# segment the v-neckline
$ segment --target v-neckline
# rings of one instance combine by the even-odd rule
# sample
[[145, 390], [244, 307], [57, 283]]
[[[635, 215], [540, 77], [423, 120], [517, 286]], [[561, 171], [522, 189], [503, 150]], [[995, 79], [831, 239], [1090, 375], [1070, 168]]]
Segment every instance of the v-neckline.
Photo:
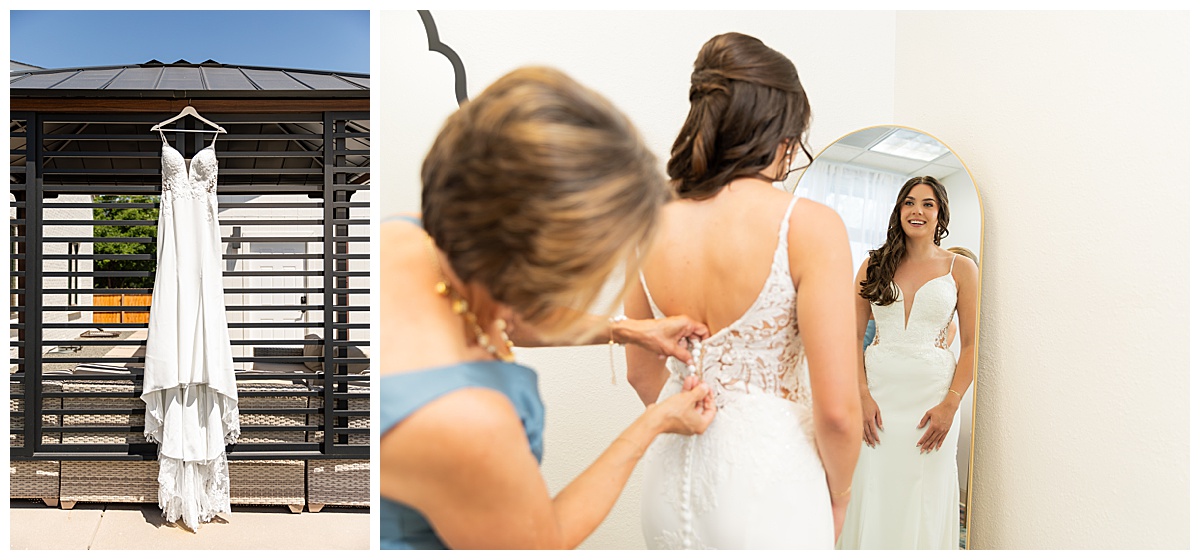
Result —
[[164, 142], [163, 147], [171, 150], [184, 161], [184, 165], [188, 180], [192, 181], [192, 173], [194, 161], [199, 154], [206, 150], [214, 150], [213, 146], [207, 146], [196, 152], [191, 159], [185, 158], [181, 152], [170, 145]]
[[903, 309], [904, 303], [909, 303], [907, 297], [899, 283], [893, 280], [892, 282], [900, 293], [902, 297], [902, 310], [904, 311], [904, 331], [906, 332], [912, 309], [915, 305], [916, 299], [923, 288], [935, 281], [952, 275], [952, 270], [945, 274], [926, 281], [913, 293], [911, 304], [905, 309]]

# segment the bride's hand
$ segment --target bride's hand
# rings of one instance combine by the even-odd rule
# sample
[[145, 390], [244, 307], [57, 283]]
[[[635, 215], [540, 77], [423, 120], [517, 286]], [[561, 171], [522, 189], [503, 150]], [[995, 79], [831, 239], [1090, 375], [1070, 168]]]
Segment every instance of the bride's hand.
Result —
[[918, 429], [929, 426], [917, 444], [922, 453], [933, 452], [940, 448], [952, 424], [957, 407], [952, 402], [945, 401], [926, 412], [918, 425]]
[[864, 428], [863, 433], [863, 441], [873, 448], [880, 442], [879, 432], [883, 429], [881, 414], [877, 403], [869, 393], [862, 394], [862, 408]]
[[685, 341], [689, 338], [706, 339], [709, 334], [707, 326], [683, 315], [644, 320], [626, 319], [617, 323], [614, 333], [617, 342], [635, 344], [662, 357], [672, 356], [686, 363], [691, 363], [691, 356]]
[[660, 416], [660, 432], [687, 435], [694, 435], [703, 433], [715, 418], [716, 409], [710, 388], [695, 376], [691, 376], [684, 380], [684, 389], [679, 393], [652, 405], [648, 411]]

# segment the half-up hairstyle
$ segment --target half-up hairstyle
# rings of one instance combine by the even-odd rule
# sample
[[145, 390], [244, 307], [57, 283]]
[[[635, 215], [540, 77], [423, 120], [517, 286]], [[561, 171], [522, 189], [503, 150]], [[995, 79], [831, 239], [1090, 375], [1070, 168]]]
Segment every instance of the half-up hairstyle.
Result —
[[890, 216], [885, 243], [878, 249], [870, 250], [865, 280], [860, 283], [861, 288], [859, 294], [864, 299], [881, 306], [889, 305], [898, 299], [899, 295], [893, 282], [895, 273], [905, 253], [906, 247], [906, 236], [902, 228], [900, 215], [904, 200], [917, 185], [926, 184], [932, 188], [938, 207], [938, 213], [933, 242], [940, 247], [940, 241], [949, 234], [948, 227], [950, 217], [947, 190], [936, 178], [929, 176], [911, 178], [906, 181], [898, 193], [894, 208]]
[[520, 317], [547, 336], [580, 335], [571, 328], [576, 314], [565, 310], [589, 311], [616, 265], [632, 264], [631, 272], [636, 277], [635, 248], [651, 239], [661, 208], [673, 196], [654, 158], [629, 120], [604, 98], [559, 71], [531, 66], [507, 74], [449, 116], [422, 165], [422, 208], [424, 228], [447, 257], [454, 273], [465, 283], [479, 282], [497, 302], [511, 306]]
[[681, 199], [708, 199], [734, 179], [757, 176], [770, 181], [782, 181], [787, 170], [766, 170], [775, 159], [780, 142], [787, 142], [787, 149], [794, 154], [799, 149], [812, 161], [806, 141], [811, 115], [811, 109], [795, 67], [791, 61], [756, 38], [738, 33], [727, 33], [712, 38], [703, 45], [694, 64], [689, 94], [690, 112], [672, 148], [667, 170], [672, 183]]

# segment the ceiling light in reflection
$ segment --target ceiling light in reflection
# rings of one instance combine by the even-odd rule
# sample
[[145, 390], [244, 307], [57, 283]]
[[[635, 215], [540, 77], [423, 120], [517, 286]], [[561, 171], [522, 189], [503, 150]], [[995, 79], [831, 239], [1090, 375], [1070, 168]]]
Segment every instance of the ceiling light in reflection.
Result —
[[906, 129], [896, 129], [868, 150], [871, 151], [926, 162], [932, 161], [946, 154], [950, 151], [939, 142], [930, 136], [914, 131]]

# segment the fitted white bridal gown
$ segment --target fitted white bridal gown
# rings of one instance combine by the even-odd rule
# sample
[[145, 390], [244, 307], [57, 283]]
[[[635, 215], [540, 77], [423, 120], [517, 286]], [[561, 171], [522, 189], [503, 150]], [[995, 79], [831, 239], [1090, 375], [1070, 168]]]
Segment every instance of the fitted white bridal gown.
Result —
[[229, 513], [229, 477], [224, 445], [235, 442], [240, 433], [235, 375], [223, 299], [220, 228], [217, 216], [217, 160], [212, 145], [199, 151], [190, 163], [164, 140], [162, 157], [163, 181], [157, 237], [157, 267], [150, 314], [142, 397], [146, 404], [145, 437], [159, 446], [159, 504], [166, 522], [180, 520], [193, 530], [219, 513]]
[[926, 412], [945, 399], [956, 365], [952, 351], [944, 347], [946, 332], [957, 305], [957, 286], [952, 275], [954, 256], [948, 273], [923, 284], [914, 294], [906, 326], [904, 315], [904, 294], [895, 286], [901, 298], [889, 306], [871, 305], [876, 324], [876, 336], [864, 355], [868, 388], [879, 409], [884, 428], [874, 449], [863, 443], [856, 468], [851, 499], [838, 547], [842, 549], [959, 549], [957, 447], [960, 425], [957, 412], [940, 449], [923, 455], [916, 444], [928, 428], [916, 428]]
[[[824, 470], [817, 451], [812, 424], [812, 403], [805, 353], [800, 340], [796, 317], [796, 294], [789, 268], [787, 235], [794, 199], [783, 219], [769, 275], [756, 300], [742, 317], [703, 342], [699, 372], [714, 393], [718, 413], [707, 431], [700, 436], [659, 435], [644, 459], [643, 528], [647, 547], [654, 549], [745, 549], [834, 548], [834, 537], [830, 500]], [[668, 365], [672, 373], [658, 400], [680, 392], [687, 367], [673, 358]], [[664, 316], [646, 290], [655, 317]]]

